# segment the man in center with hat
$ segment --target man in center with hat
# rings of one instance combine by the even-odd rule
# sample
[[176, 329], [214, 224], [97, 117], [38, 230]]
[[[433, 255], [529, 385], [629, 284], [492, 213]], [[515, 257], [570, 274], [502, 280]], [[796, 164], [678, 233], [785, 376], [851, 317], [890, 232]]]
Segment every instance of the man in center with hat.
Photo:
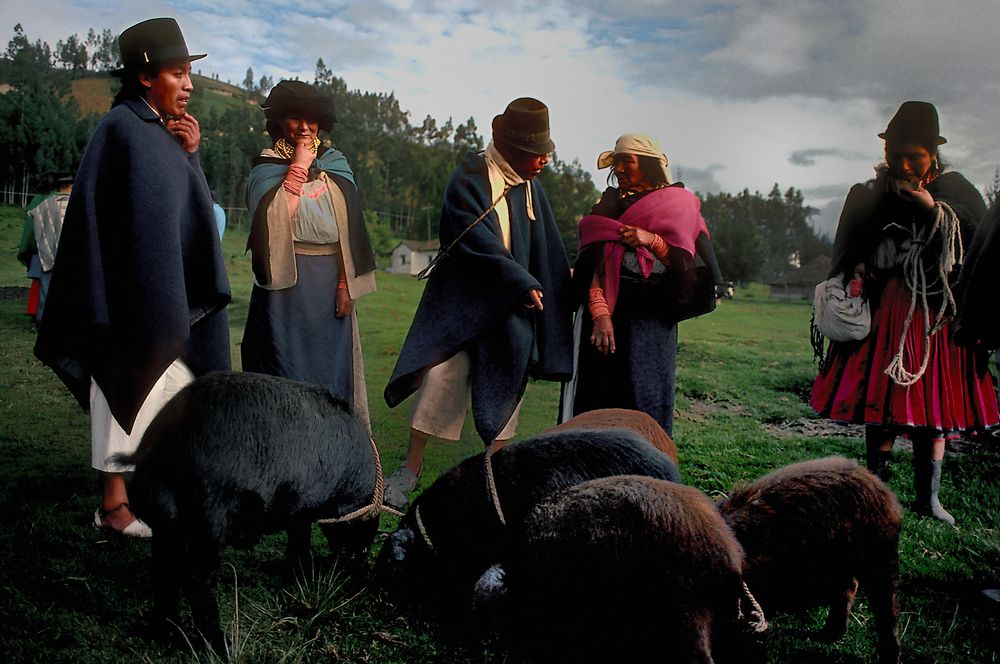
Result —
[[442, 250], [432, 270], [384, 396], [391, 408], [416, 392], [410, 420], [411, 430], [406, 460], [386, 483], [386, 503], [401, 508], [408, 502], [406, 494], [414, 489], [422, 471], [424, 449], [430, 437], [459, 440], [470, 400], [477, 433], [486, 445], [495, 450], [516, 433], [518, 414], [528, 378], [561, 381], [572, 375], [572, 335], [569, 297], [569, 264], [552, 211], [540, 183], [534, 180], [548, 162], [555, 145], [550, 138], [547, 106], [533, 98], [518, 98], [493, 120], [493, 139], [484, 152], [469, 153], [453, 173], [448, 184], [439, 223], [439, 234]]
[[92, 466], [99, 471], [103, 498], [93, 518], [95, 526], [133, 537], [151, 537], [151, 530], [130, 511], [124, 474], [133, 469], [118, 463], [115, 455], [134, 451], [147, 425], [167, 400], [197, 375], [231, 367], [226, 312], [230, 292], [213, 212], [210, 191], [199, 162], [200, 128], [187, 108], [192, 92], [191, 62], [205, 55], [190, 55], [176, 20], [156, 17], [125, 29], [118, 38], [123, 67], [113, 73], [122, 81], [112, 107], [97, 126], [82, 156], [60, 238], [45, 315], [40, 327], [34, 353], [58, 375], [91, 416]]

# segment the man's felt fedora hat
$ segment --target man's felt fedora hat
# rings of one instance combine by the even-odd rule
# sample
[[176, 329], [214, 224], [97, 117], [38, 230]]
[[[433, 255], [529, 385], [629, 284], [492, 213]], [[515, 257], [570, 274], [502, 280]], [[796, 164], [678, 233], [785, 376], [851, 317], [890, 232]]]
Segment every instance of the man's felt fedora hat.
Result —
[[190, 54], [180, 28], [175, 19], [167, 17], [148, 19], [125, 29], [120, 35], [118, 41], [123, 66], [111, 73], [119, 78], [127, 71], [169, 62], [182, 61], [190, 62], [206, 57], [206, 54]]
[[537, 99], [522, 97], [514, 100], [508, 105], [503, 114], [495, 116], [492, 125], [494, 140], [502, 141], [508, 145], [532, 154], [549, 154], [556, 148], [550, 136], [548, 107]]

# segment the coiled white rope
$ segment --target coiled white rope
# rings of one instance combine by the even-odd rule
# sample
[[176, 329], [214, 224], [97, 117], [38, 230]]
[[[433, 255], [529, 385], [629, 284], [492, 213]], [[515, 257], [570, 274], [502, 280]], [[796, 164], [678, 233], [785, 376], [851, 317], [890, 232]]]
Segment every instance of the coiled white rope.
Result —
[[[930, 339], [957, 313], [957, 305], [947, 277], [955, 266], [964, 260], [964, 252], [959, 221], [955, 212], [948, 204], [940, 201], [935, 203], [935, 219], [931, 226], [925, 230], [927, 236], [921, 237], [914, 226], [912, 233], [914, 240], [903, 261], [903, 274], [904, 282], [911, 292], [911, 301], [896, 353], [884, 372], [899, 386], [913, 385], [925, 374], [930, 356]], [[906, 368], [906, 342], [919, 297], [923, 311], [924, 352], [919, 368], [914, 372]], [[942, 247], [936, 266], [931, 266], [935, 273], [929, 286], [923, 256], [923, 248], [939, 234], [942, 240]], [[943, 301], [932, 325], [928, 296], [942, 294]], [[931, 290], [939, 281], [941, 285], [939, 289]]]

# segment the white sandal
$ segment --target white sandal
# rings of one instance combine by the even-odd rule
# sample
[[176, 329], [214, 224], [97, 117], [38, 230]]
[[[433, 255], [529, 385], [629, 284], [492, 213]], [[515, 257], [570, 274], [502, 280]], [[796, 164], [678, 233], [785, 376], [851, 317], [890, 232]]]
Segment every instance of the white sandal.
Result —
[[407, 495], [414, 490], [422, 474], [422, 464], [419, 472], [415, 473], [404, 463], [387, 478], [384, 489], [384, 502], [395, 509], [401, 510], [405, 509], [409, 501]]
[[125, 536], [139, 538], [152, 538], [152, 530], [147, 524], [137, 517], [127, 526], [123, 529], [119, 531], [104, 522], [104, 519], [110, 514], [124, 507], [131, 512], [128, 503], [123, 502], [116, 507], [110, 510], [104, 510], [99, 507], [94, 514], [94, 526], [99, 529], [103, 529], [118, 533]]

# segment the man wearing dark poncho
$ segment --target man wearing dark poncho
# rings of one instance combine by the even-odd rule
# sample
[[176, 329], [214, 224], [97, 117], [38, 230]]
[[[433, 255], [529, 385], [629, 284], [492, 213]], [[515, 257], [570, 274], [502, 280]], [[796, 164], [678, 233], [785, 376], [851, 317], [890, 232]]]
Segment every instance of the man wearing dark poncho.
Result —
[[133, 453], [147, 425], [169, 398], [197, 375], [230, 367], [228, 324], [224, 309], [231, 297], [213, 214], [210, 192], [199, 162], [200, 129], [197, 120], [185, 110], [193, 89], [190, 62], [205, 56], [189, 54], [179, 27], [173, 18], [156, 18], [129, 27], [118, 38], [124, 67], [113, 73], [123, 81], [110, 112], [103, 117], [83, 154], [62, 230], [46, 310], [35, 349], [36, 355], [56, 372], [91, 415], [93, 467], [100, 472], [103, 500], [94, 517], [94, 525], [135, 537], [150, 537], [150, 529], [130, 513], [124, 474], [132, 469], [111, 460], [118, 454]]
[[439, 232], [444, 253], [432, 271], [384, 396], [391, 408], [416, 392], [407, 460], [387, 481], [387, 502], [402, 507], [421, 474], [424, 448], [430, 436], [458, 440], [470, 399], [477, 432], [485, 444], [496, 448], [515, 434], [519, 407], [528, 378], [564, 381], [571, 373], [571, 314], [566, 296], [569, 276], [568, 262], [545, 191], [534, 179], [546, 165], [554, 145], [549, 136], [548, 108], [536, 99], [516, 98], [493, 122], [493, 140], [483, 153], [469, 153], [453, 174], [446, 191]]

